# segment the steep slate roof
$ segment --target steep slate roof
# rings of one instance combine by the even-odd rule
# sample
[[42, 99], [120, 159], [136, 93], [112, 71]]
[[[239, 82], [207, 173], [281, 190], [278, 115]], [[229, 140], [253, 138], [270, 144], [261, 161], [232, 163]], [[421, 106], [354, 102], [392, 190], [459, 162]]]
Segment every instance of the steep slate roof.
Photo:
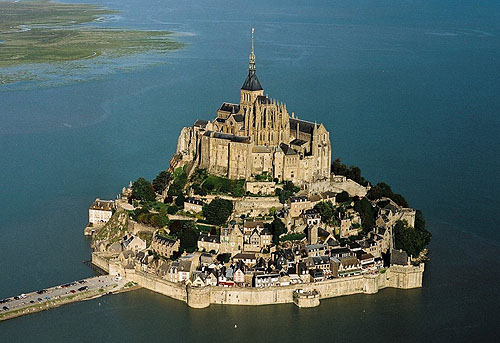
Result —
[[204, 133], [204, 137], [205, 136], [222, 139], [230, 140], [234, 142], [248, 143], [250, 142], [250, 138], [245, 136], [238, 136], [231, 134], [224, 133], [211, 131], [207, 131]]
[[220, 243], [220, 239], [218, 235], [211, 235], [203, 233], [199, 235], [198, 241], [216, 243]]
[[167, 244], [173, 246], [176, 242], [177, 241], [163, 236], [157, 233], [156, 233], [153, 239], [159, 241], [159, 243], [163, 244]]
[[297, 124], [299, 124], [299, 131], [304, 133], [311, 134], [313, 133], [315, 124], [311, 122], [306, 121], [295, 118], [290, 118], [289, 120], [290, 126], [290, 130], [296, 131], [297, 127]]
[[249, 72], [241, 88], [243, 90], [254, 91], [263, 90], [263, 89], [257, 77], [255, 72], [249, 71]]
[[294, 149], [290, 147], [286, 144], [281, 142], [280, 147], [285, 154], [286, 155], [296, 155], [297, 153]]
[[233, 113], [238, 113], [240, 108], [240, 106], [239, 104], [235, 104], [223, 102], [219, 109], [219, 110], [228, 112]]
[[291, 144], [289, 145], [293, 145], [300, 146], [306, 144], [307, 142], [303, 140], [299, 139], [295, 139], [289, 143]]
[[407, 265], [408, 260], [408, 256], [406, 252], [403, 250], [397, 250], [395, 249], [391, 251], [390, 264], [401, 265]]
[[194, 122], [194, 126], [197, 127], [205, 128], [208, 123], [208, 121], [206, 120], [197, 120]]
[[233, 117], [236, 122], [243, 122], [244, 118], [243, 115], [239, 114], [234, 114]]

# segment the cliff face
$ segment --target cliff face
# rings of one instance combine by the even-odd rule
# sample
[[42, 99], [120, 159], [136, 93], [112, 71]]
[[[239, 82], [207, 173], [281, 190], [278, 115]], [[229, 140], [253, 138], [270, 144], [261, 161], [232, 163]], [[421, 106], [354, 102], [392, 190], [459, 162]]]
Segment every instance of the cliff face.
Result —
[[128, 213], [124, 210], [119, 208], [105, 225], [98, 229], [92, 239], [91, 247], [95, 250], [100, 251], [106, 251], [112, 244], [120, 241], [125, 233], [129, 230], [129, 225], [132, 225], [129, 220]]
[[196, 139], [193, 127], [183, 127], [178, 138], [176, 153], [182, 155], [184, 159], [192, 160], [196, 152]]

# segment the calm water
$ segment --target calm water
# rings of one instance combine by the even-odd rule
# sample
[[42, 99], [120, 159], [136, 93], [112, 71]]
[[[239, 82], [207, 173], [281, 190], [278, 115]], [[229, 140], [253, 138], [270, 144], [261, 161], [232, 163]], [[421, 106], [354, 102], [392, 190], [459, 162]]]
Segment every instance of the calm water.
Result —
[[82, 261], [90, 257], [89, 243], [81, 233], [87, 221], [87, 208], [96, 196], [110, 199], [129, 181], [141, 176], [151, 178], [166, 166], [175, 148], [178, 131], [198, 118], [211, 118], [222, 101], [238, 101], [247, 66], [250, 28], [256, 27], [257, 73], [266, 93], [287, 103], [287, 108], [302, 117], [323, 122], [331, 133], [334, 156], [361, 167], [368, 180], [387, 182], [406, 196], [412, 206], [423, 210], [434, 237], [423, 289], [406, 291], [387, 289], [371, 296], [360, 295], [322, 301], [320, 308], [300, 310], [293, 305], [254, 307], [211, 307], [204, 310], [191, 310], [183, 303], [143, 290], [76, 304], [0, 323], [0, 342], [51, 341], [216, 341], [295, 341], [300, 338], [306, 341], [352, 341], [493, 340], [499, 333], [500, 299], [497, 290], [500, 279], [499, 182], [500, 130], [500, 4], [495, 1], [441, 1], [435, 5], [422, 1], [257, 1], [240, 4], [236, 1], [112, 1], [94, 1], [124, 11], [112, 25], [143, 29], [163, 29], [181, 32], [188, 48], [170, 55], [163, 64], [107, 74], [95, 80], [55, 87], [28, 85], [25, 90], [0, 87], [0, 298], [92, 275]]

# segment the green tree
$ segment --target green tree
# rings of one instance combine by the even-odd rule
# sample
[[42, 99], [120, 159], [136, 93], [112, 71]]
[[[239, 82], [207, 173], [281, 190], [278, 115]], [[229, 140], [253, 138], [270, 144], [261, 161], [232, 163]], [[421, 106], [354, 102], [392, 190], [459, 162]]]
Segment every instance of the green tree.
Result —
[[222, 263], [228, 263], [230, 259], [231, 255], [232, 254], [226, 253], [222, 254], [217, 255], [217, 261], [221, 262]]
[[164, 227], [168, 225], [169, 221], [167, 216], [162, 214], [153, 214], [150, 218], [150, 224], [155, 227], [160, 228]]
[[280, 235], [287, 233], [287, 229], [285, 225], [279, 218], [275, 218], [270, 224], [265, 223], [265, 225], [271, 232], [273, 236], [273, 242], [274, 246], [279, 244], [279, 239]]
[[178, 167], [174, 172], [173, 179], [174, 177], [174, 179], [168, 190], [168, 195], [177, 196], [183, 193], [183, 190], [187, 182], [187, 174], [184, 168]]
[[391, 199], [400, 206], [405, 207], [409, 207], [409, 205], [405, 198], [400, 194], [393, 193], [392, 189], [387, 183], [381, 182], [372, 187], [368, 193], [367, 192], [367, 197], [371, 200], [377, 200], [386, 197]]
[[294, 195], [296, 193], [300, 190], [300, 188], [296, 186], [290, 181], [286, 181], [284, 184], [282, 189], [278, 188], [276, 188], [275, 192], [276, 196], [278, 196], [281, 203], [286, 203], [290, 196]]
[[321, 219], [323, 222], [328, 224], [331, 223], [332, 217], [334, 213], [334, 206], [331, 201], [325, 202], [323, 201], [316, 204], [314, 208], [320, 213], [321, 217]]
[[168, 214], [172, 214], [172, 215], [178, 212], [179, 209], [177, 205], [173, 204], [168, 207], [167, 212]]
[[183, 208], [184, 206], [185, 198], [183, 194], [179, 194], [175, 200], [175, 204], [180, 208]]
[[164, 170], [159, 173], [155, 178], [152, 183], [154, 189], [156, 193], [162, 193], [162, 192], [166, 187], [171, 178], [171, 176], [169, 172]]
[[138, 199], [142, 201], [154, 201], [155, 199], [155, 192], [151, 183], [144, 178], [140, 177], [133, 183], [132, 188], [132, 196], [134, 199]]
[[350, 196], [349, 196], [348, 192], [344, 191], [336, 195], [335, 200], [336, 198], [336, 202], [340, 203], [344, 202], [348, 202], [350, 200]]
[[183, 248], [188, 251], [194, 251], [197, 247], [197, 243], [199, 235], [199, 231], [194, 227], [188, 227], [183, 229], [180, 235], [180, 246]]
[[233, 210], [233, 205], [231, 201], [219, 198], [212, 200], [208, 205], [203, 206], [203, 215], [205, 216], [208, 223], [216, 225], [223, 225], [227, 220], [231, 214]]
[[332, 164], [332, 172], [336, 175], [342, 175], [362, 185], [366, 186], [369, 182], [361, 176], [361, 171], [359, 167], [353, 166], [352, 166], [348, 168], [345, 164], [341, 163], [341, 160], [337, 158]]
[[377, 213], [376, 209], [372, 206], [370, 201], [366, 198], [362, 198], [362, 199], [355, 202], [354, 209], [356, 211], [360, 214], [363, 231], [365, 234], [372, 229], [375, 225], [375, 221]]
[[[395, 248], [404, 250], [410, 255], [416, 257], [430, 242], [432, 235], [425, 227], [416, 228], [409, 227], [407, 221], [398, 221], [394, 227]], [[420, 214], [421, 217], [419, 225], [422, 223], [423, 216]], [[424, 224], [425, 226], [425, 219]]]

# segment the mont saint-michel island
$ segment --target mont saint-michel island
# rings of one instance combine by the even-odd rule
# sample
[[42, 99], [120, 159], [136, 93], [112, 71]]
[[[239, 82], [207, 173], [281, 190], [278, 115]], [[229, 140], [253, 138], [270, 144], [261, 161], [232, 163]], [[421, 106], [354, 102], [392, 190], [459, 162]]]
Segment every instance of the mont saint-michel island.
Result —
[[88, 210], [89, 222], [83, 233], [90, 237], [93, 250], [90, 265], [104, 275], [2, 300], [1, 320], [79, 300], [142, 287], [181, 301], [194, 308], [204, 308], [213, 304], [236, 305], [261, 305], [293, 303], [302, 308], [319, 306], [322, 299], [355, 294], [374, 294], [384, 288], [408, 289], [422, 287], [428, 245], [431, 238], [422, 213], [410, 207], [405, 198], [383, 182], [372, 184], [363, 177], [358, 167], [344, 165], [336, 155], [331, 143], [335, 139], [324, 125], [315, 121], [313, 107], [310, 113], [295, 113], [279, 100], [266, 93], [257, 76], [253, 29], [248, 71], [240, 90], [239, 101], [222, 102], [213, 118], [200, 118], [180, 131], [175, 155], [171, 158], [167, 169], [162, 171], [151, 182], [142, 177], [125, 186], [114, 200], [95, 199]]

